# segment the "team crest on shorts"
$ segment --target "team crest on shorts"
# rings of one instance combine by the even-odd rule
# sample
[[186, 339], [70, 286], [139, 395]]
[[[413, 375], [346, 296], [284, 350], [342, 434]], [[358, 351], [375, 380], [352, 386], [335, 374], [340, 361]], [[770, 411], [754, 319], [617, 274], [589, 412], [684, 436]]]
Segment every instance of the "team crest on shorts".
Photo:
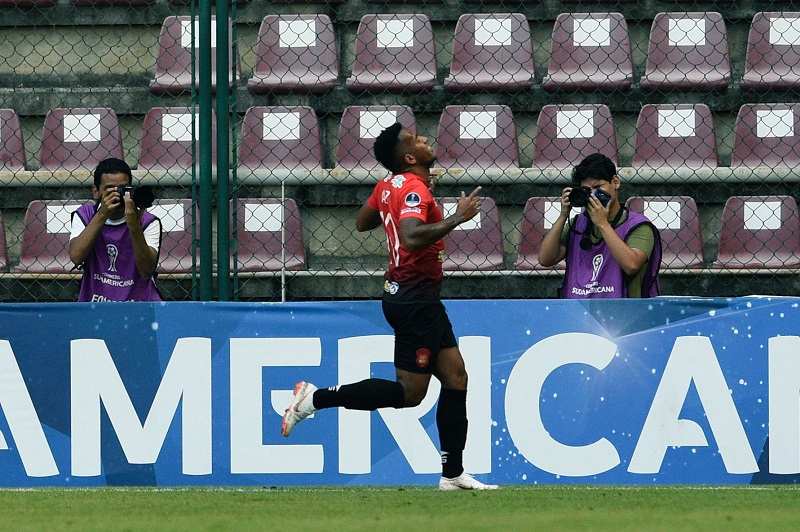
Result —
[[418, 349], [417, 348], [415, 363], [417, 367], [424, 368], [428, 366], [430, 362], [430, 354], [431, 354], [429, 349], [423, 347]]

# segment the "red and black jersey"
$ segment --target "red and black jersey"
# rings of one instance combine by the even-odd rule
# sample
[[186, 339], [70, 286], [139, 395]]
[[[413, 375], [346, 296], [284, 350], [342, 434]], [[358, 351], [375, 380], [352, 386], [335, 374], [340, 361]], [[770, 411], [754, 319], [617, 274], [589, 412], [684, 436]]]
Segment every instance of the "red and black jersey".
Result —
[[369, 206], [379, 211], [386, 234], [390, 261], [388, 271], [385, 276], [384, 298], [395, 301], [438, 299], [443, 276], [442, 267], [444, 243], [440, 240], [424, 249], [416, 251], [408, 251], [402, 247], [399, 232], [400, 220], [411, 217], [417, 218], [428, 224], [442, 221], [442, 214], [429, 189], [425, 179], [413, 173], [406, 173], [387, 176], [377, 184], [368, 200]]

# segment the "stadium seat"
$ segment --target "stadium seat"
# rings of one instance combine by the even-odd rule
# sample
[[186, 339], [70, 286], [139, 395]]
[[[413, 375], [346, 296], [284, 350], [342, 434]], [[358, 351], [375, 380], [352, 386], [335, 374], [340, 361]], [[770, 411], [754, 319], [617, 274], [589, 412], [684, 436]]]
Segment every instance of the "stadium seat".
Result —
[[331, 89], [338, 80], [339, 68], [335, 34], [330, 18], [326, 15], [269, 15], [263, 18], [260, 28], [253, 77], [248, 80], [248, 89], [255, 93], [281, 93], [298, 92], [319, 93]]
[[534, 64], [531, 34], [527, 19], [521, 13], [499, 14], [480, 15], [472, 14], [462, 14], [456, 25], [453, 40], [453, 56], [450, 66], [450, 75], [444, 79], [444, 88], [451, 92], [488, 90], [493, 91], [514, 91], [531, 89], [534, 77]]
[[322, 168], [323, 151], [321, 141], [319, 124], [315, 111], [310, 107], [305, 106], [291, 107], [275, 106], [277, 107], [250, 107], [243, 118], [241, 137], [238, 148], [238, 166], [240, 171], [284, 169], [308, 172]]
[[82, 203], [75, 200], [34, 200], [28, 206], [25, 214], [19, 263], [15, 268], [15, 272], [30, 273], [66, 273], [73, 270], [74, 266], [69, 257], [68, 248], [71, 226], [71, 215]]
[[23, 133], [19, 117], [17, 113], [12, 109], [0, 109], [0, 170], [11, 171], [13, 172], [25, 170], [27, 163], [27, 158], [24, 146]]
[[410, 107], [402, 105], [390, 106], [348, 106], [343, 113], [338, 134], [338, 142], [336, 154], [337, 167], [348, 169], [374, 169], [380, 165], [374, 157], [373, 148], [375, 140], [382, 130], [396, 122], [400, 122], [404, 127], [416, 133], [416, 118]]
[[175, 273], [191, 273], [194, 264], [199, 268], [199, 255], [195, 247], [194, 253], [197, 260], [193, 262], [193, 249], [195, 237], [195, 233], [199, 233], [199, 221], [192, 211], [192, 201], [188, 199], [156, 199], [154, 203], [148, 210], [161, 220], [162, 230], [161, 247], [157, 272], [166, 274]]
[[800, 117], [800, 104], [768, 103], [770, 104], [743, 104], [740, 108], [734, 124], [734, 137], [731, 161], [731, 167], [757, 167], [761, 166], [774, 167], [778, 166], [793, 167], [800, 165], [800, 138], [798, 124]]
[[[171, 94], [178, 95], [192, 90], [193, 80], [192, 65], [194, 52], [194, 88], [199, 91], [199, 57], [193, 50], [199, 43], [199, 21], [189, 16], [169, 16], [164, 20], [159, 38], [159, 47], [156, 62], [155, 78], [150, 81], [150, 92], [157, 95]], [[216, 91], [217, 86], [216, 71], [216, 17], [211, 18], [211, 77], [212, 91]], [[230, 87], [241, 78], [241, 67], [234, 43], [229, 50], [229, 63], [236, 76], [231, 74], [229, 82]], [[230, 19], [227, 23], [232, 27]]]
[[632, 160], [632, 167], [689, 167], [693, 168], [706, 167], [718, 167], [717, 147], [712, 115], [709, 107], [705, 104], [647, 104], [642, 107], [637, 122], [634, 154]]
[[[237, 217], [235, 238], [238, 245], [236, 270], [240, 272], [269, 271], [281, 270], [285, 263], [286, 270], [297, 270], [305, 268], [306, 260], [301, 216], [296, 200], [289, 198], [285, 199], [283, 209], [279, 198], [238, 199], [235, 207], [231, 207], [231, 213]], [[233, 258], [233, 248], [231, 252]]]
[[465, 168], [519, 168], [520, 164], [517, 134], [512, 112], [509, 106], [502, 105], [448, 105], [439, 119], [437, 142], [437, 165], [446, 168], [452, 167]]
[[731, 70], [727, 34], [724, 20], [719, 12], [661, 12], [654, 17], [650, 33], [645, 73], [640, 81], [640, 87], [645, 90], [655, 90], [706, 91], [727, 88], [731, 80]]
[[552, 34], [548, 72], [542, 83], [542, 88], [551, 92], [557, 91], [594, 90], [609, 91], [630, 89], [632, 83], [633, 73], [630, 42], [626, 20], [621, 13], [562, 13], [557, 17]]
[[662, 245], [662, 266], [668, 268], [703, 268], [703, 248], [702, 231], [698, 208], [693, 198], [686, 196], [652, 196], [648, 197], [632, 196], [627, 200], [626, 205], [629, 210], [645, 215], [656, 227], [659, 231]]
[[749, 31], [744, 73], [740, 85], [741, 89], [757, 91], [778, 90], [795, 90], [800, 88], [800, 12], [758, 12], [753, 18]]
[[6, 238], [5, 234], [5, 230], [2, 213], [0, 213], [0, 272], [9, 272], [9, 263], [8, 259]]
[[346, 79], [345, 86], [352, 92], [382, 92], [387, 91], [418, 92], [433, 88], [436, 80], [437, 68], [432, 27], [427, 16], [423, 14], [406, 15], [402, 14], [367, 14], [362, 17], [357, 30], [352, 75]]
[[617, 165], [618, 160], [615, 129], [609, 106], [602, 104], [583, 104], [579, 105], [544, 105], [537, 119], [537, 132], [534, 141], [534, 153], [533, 166], [541, 168], [547, 167], [568, 168], [578, 163], [590, 153], [598, 152], [607, 156]]
[[[138, 169], [162, 171], [171, 169], [192, 170], [193, 159], [199, 159], [199, 150], [195, 142], [199, 139], [199, 112], [194, 115], [189, 107], [176, 107], [170, 108], [156, 107], [148, 110], [143, 122], [138, 163]], [[216, 122], [215, 115], [212, 111], [212, 165], [216, 160]], [[200, 162], [195, 160], [195, 165]]]
[[728, 198], [723, 209], [718, 256], [712, 267], [719, 268], [800, 268], [800, 217], [795, 199], [791, 196], [735, 196]]
[[518, 256], [515, 263], [515, 268], [521, 270], [533, 270], [537, 269], [548, 270], [565, 270], [565, 264], [563, 260], [553, 267], [545, 267], [540, 264], [538, 258], [542, 241], [560, 215], [561, 209], [560, 197], [532, 197], [527, 200], [524, 209], [520, 229], [520, 237], [518, 249]]
[[123, 146], [118, 118], [115, 112], [108, 108], [75, 108], [71, 109], [57, 108], [49, 111], [45, 118], [42, 133], [42, 142], [40, 158], [40, 169], [48, 171], [67, 171], [84, 170], [93, 171], [99, 161], [112, 157], [120, 159], [124, 159]]
[[[449, 271], [500, 270], [504, 268], [503, 237], [498, 207], [492, 198], [484, 197], [479, 214], [470, 220], [458, 226], [444, 237], [445, 257], [442, 268]], [[457, 206], [458, 197], [446, 197], [440, 199], [443, 217], [447, 217], [454, 213]]]

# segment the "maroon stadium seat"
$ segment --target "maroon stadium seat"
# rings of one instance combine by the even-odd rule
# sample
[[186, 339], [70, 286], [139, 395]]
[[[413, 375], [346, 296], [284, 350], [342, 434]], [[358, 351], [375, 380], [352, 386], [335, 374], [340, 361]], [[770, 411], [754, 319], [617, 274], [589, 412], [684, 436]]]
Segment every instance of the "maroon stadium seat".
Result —
[[119, 122], [115, 112], [108, 108], [75, 108], [71, 109], [57, 108], [49, 111], [45, 119], [42, 131], [42, 144], [40, 158], [40, 170], [57, 171], [93, 170], [99, 162], [110, 157], [123, 159], [124, 155]]
[[[500, 270], [504, 268], [503, 237], [499, 213], [496, 203], [492, 198], [484, 197], [481, 206], [480, 213], [474, 218], [458, 226], [444, 238], [445, 254], [443, 265], [443, 270], [458, 270], [462, 271], [485, 270]], [[455, 211], [459, 199], [455, 197], [440, 198], [443, 216], [447, 217]]]
[[[197, 144], [199, 129], [199, 110], [195, 115], [189, 107], [156, 107], [148, 110], [143, 122], [138, 163], [138, 169], [162, 171], [172, 169], [192, 170], [193, 157], [195, 164], [199, 164], [199, 150]], [[216, 124], [215, 115], [212, 111], [212, 165], [216, 160]]]
[[717, 259], [712, 265], [716, 268], [800, 268], [800, 217], [795, 199], [791, 196], [733, 196], [726, 201], [723, 211], [718, 254]]
[[0, 213], [0, 272], [9, 272], [9, 265], [5, 232], [5, 230], [2, 213]]
[[714, 131], [713, 118], [709, 107], [705, 104], [661, 104], [657, 105], [647, 104], [642, 107], [638, 119], [636, 129], [635, 149], [632, 161], [632, 167], [717, 167], [718, 163], [716, 139]]
[[534, 77], [534, 64], [532, 43], [529, 25], [525, 16], [519, 13], [499, 14], [462, 14], [456, 25], [453, 41], [453, 58], [450, 65], [450, 75], [444, 79], [444, 88], [453, 92], [463, 91], [498, 90], [513, 91], [531, 89]]
[[703, 248], [702, 231], [698, 208], [693, 198], [686, 196], [653, 196], [647, 197], [633, 196], [627, 200], [626, 205], [631, 211], [643, 214], [654, 224], [659, 231], [662, 244], [662, 265], [667, 268], [701, 268], [703, 264]]
[[[193, 246], [195, 238], [195, 233], [199, 233], [199, 220], [192, 214], [192, 201], [188, 199], [156, 199], [152, 207], [147, 210], [157, 216], [161, 221], [162, 228], [161, 245], [157, 273], [192, 273], [193, 263], [199, 268], [199, 260], [193, 261]], [[200, 256], [195, 248], [194, 257]]]
[[283, 106], [267, 107], [259, 107], [248, 108], [243, 120], [241, 138], [238, 149], [238, 166], [240, 171], [256, 170], [285, 169], [311, 172], [322, 168], [323, 153], [318, 119], [314, 110], [308, 106], [288, 107]]
[[770, 104], [744, 104], [740, 107], [734, 126], [734, 139], [731, 160], [731, 166], [757, 167], [761, 166], [774, 167], [794, 167], [800, 165], [800, 140], [798, 124], [800, 120], [800, 104], [768, 103]]
[[539, 262], [539, 255], [542, 241], [560, 215], [561, 209], [560, 197], [532, 197], [527, 200], [523, 212], [523, 216], [520, 228], [520, 237], [518, 249], [518, 255], [515, 265], [515, 269], [526, 270], [550, 270], [554, 269], [563, 270], [565, 266], [564, 260], [552, 267], [544, 267]]
[[16, 272], [35, 273], [65, 273], [73, 270], [74, 265], [69, 257], [68, 246], [71, 228], [71, 215], [82, 203], [75, 200], [34, 200], [28, 205], [25, 215], [19, 263], [15, 268]]
[[361, 20], [356, 34], [355, 53], [352, 74], [345, 82], [346, 87], [353, 92], [379, 92], [390, 91], [417, 92], [433, 88], [436, 80], [437, 66], [435, 55], [433, 31], [428, 17], [423, 14], [406, 15], [402, 14], [366, 14]]
[[640, 86], [646, 90], [679, 90], [683, 91], [725, 89], [731, 83], [731, 69], [726, 28], [721, 14], [716, 12], [663, 12], [657, 14], [653, 21], [649, 39], [646, 67]]
[[[282, 208], [280, 199], [276, 198], [237, 199], [236, 207], [231, 207], [231, 214], [236, 216], [237, 224], [235, 236], [238, 245], [236, 270], [241, 272], [270, 271], [281, 270], [284, 265], [287, 270], [297, 270], [305, 268], [306, 260], [301, 216], [296, 200], [289, 198], [285, 199]], [[231, 254], [233, 259], [233, 248]]]
[[406, 128], [416, 133], [416, 118], [410, 107], [402, 105], [392, 105], [390, 106], [350, 106], [345, 109], [342, 116], [338, 136], [338, 142], [336, 154], [337, 167], [348, 169], [373, 169], [380, 166], [374, 156], [373, 148], [375, 140], [382, 130], [396, 122], [400, 123]]
[[[176, 95], [191, 91], [193, 82], [192, 63], [193, 44], [197, 47], [199, 40], [198, 20], [188, 16], [169, 16], [164, 20], [159, 38], [159, 47], [156, 62], [155, 78], [150, 81], [150, 92], [158, 95], [169, 94]], [[216, 91], [217, 84], [216, 73], [216, 18], [212, 16], [211, 25], [211, 77], [212, 91]], [[241, 78], [241, 67], [234, 43], [229, 50], [229, 63], [236, 73], [229, 81], [230, 87]], [[194, 88], [199, 91], [199, 55], [194, 51]], [[230, 18], [228, 22], [232, 30]]]
[[520, 164], [517, 134], [512, 112], [509, 106], [502, 105], [448, 105], [440, 117], [437, 139], [437, 165], [446, 168], [452, 167], [465, 168], [519, 168]]
[[19, 117], [13, 109], [0, 109], [0, 170], [10, 171], [15, 172], [25, 170], [27, 163], [27, 158], [24, 146], [23, 133]]
[[750, 27], [748, 39], [744, 73], [740, 86], [744, 90], [764, 91], [771, 90], [795, 90], [800, 88], [800, 23], [800, 12], [760, 12], [755, 14]]
[[551, 48], [548, 71], [542, 82], [543, 89], [552, 92], [559, 90], [572, 91], [576, 90], [603, 91], [626, 90], [631, 87], [633, 76], [630, 41], [626, 21], [621, 13], [562, 13], [557, 17], [552, 33]]
[[338, 80], [339, 69], [336, 39], [330, 18], [326, 15], [269, 15], [263, 18], [259, 31], [259, 39], [256, 52], [256, 63], [253, 75], [248, 81], [248, 89], [255, 93], [275, 92], [279, 93], [298, 92], [320, 93], [332, 88]]
[[578, 163], [589, 154], [596, 152], [604, 154], [616, 164], [618, 160], [615, 129], [609, 107], [603, 104], [583, 104], [579, 105], [544, 105], [537, 119], [537, 131], [534, 143], [534, 157], [533, 162], [535, 167], [547, 167], [568, 168]]

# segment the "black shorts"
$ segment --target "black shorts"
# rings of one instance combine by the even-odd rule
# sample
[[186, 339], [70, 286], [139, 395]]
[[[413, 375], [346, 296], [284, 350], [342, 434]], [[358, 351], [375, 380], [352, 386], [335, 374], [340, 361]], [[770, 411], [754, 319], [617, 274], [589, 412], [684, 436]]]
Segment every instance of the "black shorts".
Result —
[[396, 368], [415, 373], [430, 374], [434, 371], [440, 350], [457, 346], [451, 323], [447, 315], [444, 305], [439, 301], [411, 303], [391, 303], [384, 300], [383, 305], [384, 316], [395, 333], [394, 364]]

